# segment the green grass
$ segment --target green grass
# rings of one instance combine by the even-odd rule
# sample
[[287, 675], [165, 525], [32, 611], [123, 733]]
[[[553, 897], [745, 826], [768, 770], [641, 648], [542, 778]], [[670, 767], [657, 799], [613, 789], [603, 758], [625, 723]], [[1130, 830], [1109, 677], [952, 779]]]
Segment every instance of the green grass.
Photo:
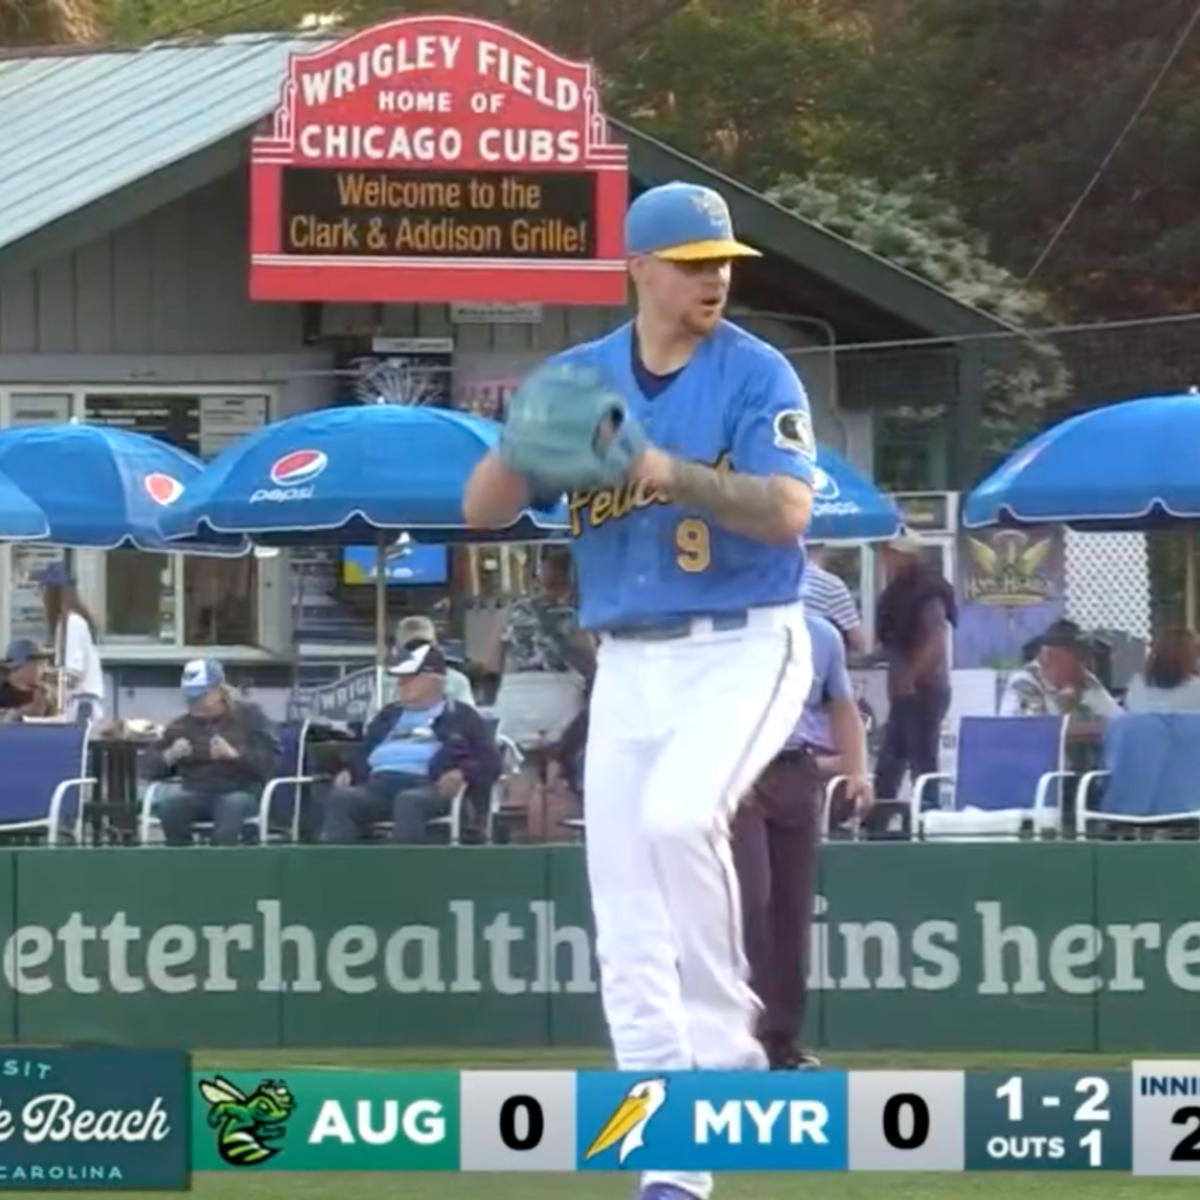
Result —
[[[1195, 1180], [1160, 1180], [1054, 1174], [970, 1174], [786, 1175], [750, 1174], [721, 1177], [714, 1200], [869, 1200], [1160, 1200], [1173, 1200], [1198, 1193]], [[632, 1200], [636, 1186], [635, 1177], [547, 1174], [446, 1176], [422, 1174], [388, 1175], [303, 1175], [278, 1173], [248, 1177], [196, 1176], [193, 1193], [209, 1200], [427, 1200]], [[157, 1193], [106, 1193], [134, 1200]], [[67, 1193], [39, 1193], [58, 1197]]]
[[[724, 1176], [718, 1181], [718, 1200], [1155, 1200], [1198, 1195], [1195, 1179], [1144, 1179], [1123, 1175], [989, 1172], [966, 1174], [903, 1173], [815, 1175], [748, 1174]], [[398, 1200], [551, 1200], [632, 1200], [636, 1176], [593, 1174], [472, 1174], [266, 1173], [231, 1173], [197, 1174], [192, 1191], [203, 1200]], [[608, 1065], [604, 1055], [578, 1051], [519, 1052], [515, 1051], [377, 1050], [263, 1050], [195, 1053], [195, 1068], [285, 1073], [290, 1068], [319, 1067], [363, 1070], [600, 1067]], [[829, 1054], [827, 1065], [852, 1069], [1008, 1069], [1119, 1069], [1129, 1063], [1129, 1056], [1083, 1054], [925, 1053]], [[112, 1200], [141, 1200], [170, 1193], [106, 1192]], [[73, 1192], [41, 1192], [42, 1197], [78, 1196]]]
[[[322, 1049], [316, 1050], [199, 1051], [192, 1055], [195, 1069], [249, 1070], [318, 1067], [385, 1070], [446, 1068], [456, 1070], [502, 1068], [579, 1069], [608, 1066], [610, 1061], [605, 1052], [570, 1049], [537, 1051], [507, 1050]], [[850, 1069], [1002, 1069], [1006, 1068], [1041, 1069], [1119, 1069], [1131, 1063], [1131, 1055], [980, 1052], [881, 1052], [839, 1053], [822, 1052], [825, 1065]], [[1138, 1058], [1154, 1058], [1148, 1053]]]

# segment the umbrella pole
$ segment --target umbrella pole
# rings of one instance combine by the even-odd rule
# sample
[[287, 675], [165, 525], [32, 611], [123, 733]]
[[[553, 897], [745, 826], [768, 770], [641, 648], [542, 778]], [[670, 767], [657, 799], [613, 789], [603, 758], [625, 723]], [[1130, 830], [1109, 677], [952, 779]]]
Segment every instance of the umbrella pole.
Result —
[[1196, 594], [1197, 590], [1196, 567], [1196, 551], [1195, 536], [1190, 530], [1186, 535], [1185, 612], [1185, 619], [1187, 628], [1194, 631], [1196, 627]]
[[387, 634], [387, 589], [386, 566], [386, 543], [385, 534], [381, 532], [377, 535], [376, 552], [375, 594], [376, 622], [376, 666], [380, 667], [385, 666]]
[[[61, 620], [61, 615], [59, 628], [53, 631], [54, 641], [55, 663], [57, 667], [56, 692], [57, 713], [67, 716], [67, 694], [65, 657], [66, 651], [66, 638], [65, 621]], [[64, 560], [69, 574], [73, 577], [75, 573], [74, 551], [68, 547], [64, 552]]]

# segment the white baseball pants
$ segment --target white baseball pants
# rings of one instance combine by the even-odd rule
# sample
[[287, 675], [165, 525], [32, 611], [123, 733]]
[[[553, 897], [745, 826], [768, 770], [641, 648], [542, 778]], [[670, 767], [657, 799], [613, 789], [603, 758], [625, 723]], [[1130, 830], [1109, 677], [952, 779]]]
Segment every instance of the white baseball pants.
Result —
[[[586, 858], [596, 927], [603, 1002], [619, 1070], [641, 1072], [701, 1068], [740, 1069], [766, 1067], [765, 1057], [753, 1033], [759, 1005], [748, 985], [742, 938], [739, 888], [731, 856], [729, 824], [738, 802], [784, 743], [797, 722], [813, 678], [811, 647], [801, 604], [751, 610], [746, 628], [714, 633], [710, 621], [696, 620], [691, 636], [665, 642], [602, 638], [590, 714], [585, 783]], [[648, 1173], [642, 1182], [670, 1182], [705, 1200], [713, 1184], [707, 1173]]]

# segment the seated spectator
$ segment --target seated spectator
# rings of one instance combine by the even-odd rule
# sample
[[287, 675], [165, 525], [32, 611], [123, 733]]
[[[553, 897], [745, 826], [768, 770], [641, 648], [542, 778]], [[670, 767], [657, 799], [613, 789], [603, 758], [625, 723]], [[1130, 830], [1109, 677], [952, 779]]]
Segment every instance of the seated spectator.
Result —
[[[428, 616], [412, 616], [403, 618], [397, 625], [396, 636], [398, 650], [402, 654], [425, 644], [439, 646], [439, 639], [433, 622]], [[447, 698], [477, 708], [471, 683], [467, 675], [447, 664], [445, 675], [445, 691]]]
[[1139, 713], [1159, 712], [1166, 713], [1200, 712], [1200, 669], [1198, 663], [1200, 648], [1195, 634], [1185, 628], [1163, 632], [1154, 638], [1144, 670], [1131, 680], [1126, 696], [1125, 707], [1130, 712]]
[[263, 787], [277, 770], [281, 746], [274, 728], [256, 705], [240, 700], [226, 683], [223, 668], [216, 659], [198, 659], [185, 665], [181, 684], [188, 711], [167, 725], [159, 739], [145, 754], [144, 770], [150, 780], [173, 780], [158, 791], [156, 810], [168, 845], [190, 845], [197, 821], [212, 821], [212, 844], [233, 845], [245, 839], [246, 821], [256, 813]]
[[344, 844], [365, 839], [372, 826], [391, 819], [393, 842], [414, 845], [430, 841], [428, 821], [447, 812], [452, 799], [466, 785], [468, 801], [478, 813], [486, 809], [489, 791], [501, 775], [499, 753], [480, 714], [471, 706], [447, 697], [445, 657], [437, 646], [422, 642], [389, 669], [397, 681], [397, 700], [383, 708], [368, 726], [364, 738], [362, 767], [353, 780], [344, 773], [323, 802], [321, 841]]
[[1054, 623], [1040, 641], [1036, 657], [1009, 677], [999, 704], [999, 716], [1063, 715], [1088, 721], [1111, 718], [1121, 712], [1120, 705], [1087, 666], [1088, 648], [1074, 622], [1060, 621]]
[[57, 709], [52, 691], [45, 680], [45, 664], [53, 659], [52, 651], [39, 647], [32, 639], [18, 638], [9, 644], [3, 665], [4, 677], [0, 685], [0, 720], [10, 721], [28, 717], [42, 718], [55, 715]]

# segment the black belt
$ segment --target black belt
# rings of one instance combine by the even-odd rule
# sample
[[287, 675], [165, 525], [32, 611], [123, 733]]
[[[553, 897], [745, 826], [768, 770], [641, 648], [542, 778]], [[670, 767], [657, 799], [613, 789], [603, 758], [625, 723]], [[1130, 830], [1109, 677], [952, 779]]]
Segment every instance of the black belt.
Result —
[[615, 639], [639, 641], [664, 641], [684, 638], [693, 634], [697, 621], [711, 621], [713, 632], [735, 631], [746, 628], [749, 623], [749, 610], [720, 614], [702, 614], [668, 623], [620, 627], [603, 631]]

